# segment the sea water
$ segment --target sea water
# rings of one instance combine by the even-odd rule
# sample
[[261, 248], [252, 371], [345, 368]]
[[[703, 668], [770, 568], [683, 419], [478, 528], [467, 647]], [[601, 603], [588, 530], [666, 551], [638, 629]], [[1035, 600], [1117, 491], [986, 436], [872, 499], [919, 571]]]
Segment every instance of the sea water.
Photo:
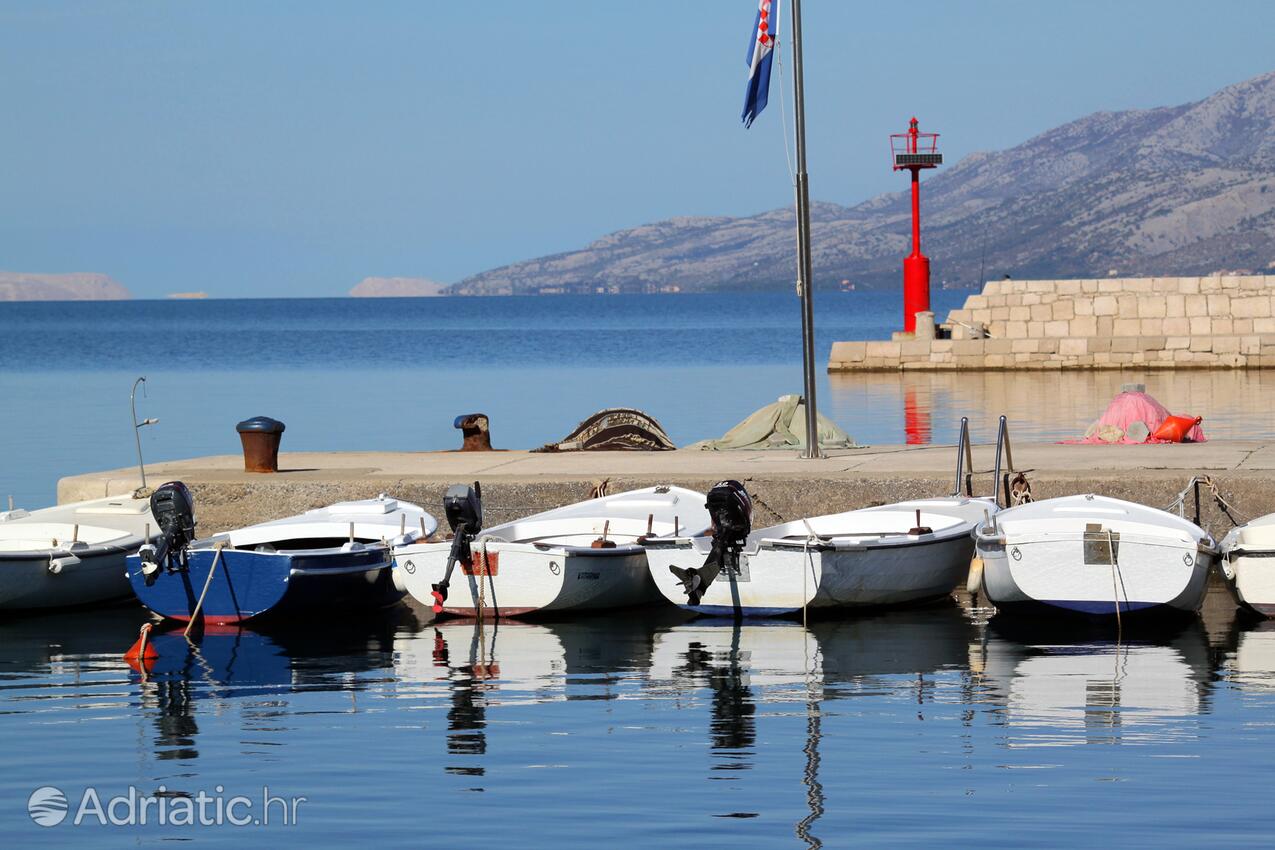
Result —
[[[1101, 630], [1057, 634], [987, 622], [987, 611], [951, 600], [930, 607], [825, 620], [737, 625], [658, 611], [536, 623], [427, 622], [419, 610], [264, 630], [218, 629], [188, 643], [175, 633], [159, 640], [160, 657], [144, 676], [120, 660], [145, 614], [135, 608], [0, 621], [0, 840], [10, 847], [152, 845], [187, 839], [199, 846], [657, 847], [1040, 846], [1263, 846], [1269, 843], [1275, 730], [1275, 632], [1267, 622], [1238, 621], [1224, 599], [1213, 595], [1205, 619], [1143, 636]], [[166, 801], [167, 819], [153, 806], [141, 823], [139, 798]], [[173, 812], [202, 798], [206, 805], [174, 823]]]
[[[451, 421], [459, 414], [482, 411], [490, 416], [495, 446], [529, 449], [566, 436], [579, 421], [605, 406], [639, 407], [655, 417], [678, 445], [719, 436], [753, 411], [803, 387], [799, 302], [789, 293], [736, 293], [708, 295], [0, 303], [0, 432], [6, 448], [0, 468], [0, 499], [11, 493], [22, 506], [51, 503], [59, 477], [136, 463], [129, 395], [136, 377], [147, 376], [137, 395], [137, 417], [161, 420], [139, 432], [146, 460], [162, 460], [239, 452], [236, 422], [264, 414], [286, 422], [286, 450], [434, 450], [460, 445]], [[1140, 381], [1175, 412], [1205, 416], [1204, 431], [1215, 438], [1270, 438], [1275, 427], [1267, 413], [1275, 399], [1275, 377], [1255, 372], [919, 373], [826, 374], [829, 351], [835, 340], [885, 338], [900, 324], [901, 306], [897, 292], [821, 292], [816, 294], [816, 360], [819, 408], [863, 444], [952, 443], [962, 416], [969, 416], [975, 440], [993, 440], [999, 415], [1008, 415], [1016, 441], [1079, 438], [1124, 382]], [[962, 303], [965, 293], [937, 290], [933, 304], [939, 316]]]

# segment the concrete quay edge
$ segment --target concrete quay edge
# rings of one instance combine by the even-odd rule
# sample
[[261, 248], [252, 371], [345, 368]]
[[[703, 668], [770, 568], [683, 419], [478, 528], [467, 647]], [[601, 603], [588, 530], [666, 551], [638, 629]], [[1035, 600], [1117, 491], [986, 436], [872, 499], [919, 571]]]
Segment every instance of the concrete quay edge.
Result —
[[[714, 452], [697, 451], [542, 454], [520, 451], [481, 453], [435, 452], [292, 452], [281, 454], [279, 474], [245, 473], [240, 455], [213, 456], [148, 464], [147, 479], [150, 486], [176, 478], [185, 481], [195, 493], [202, 534], [296, 513], [344, 499], [369, 497], [384, 492], [425, 506], [441, 518], [440, 496], [449, 484], [481, 480], [490, 524], [581, 500], [594, 482], [609, 478], [612, 492], [663, 482], [704, 490], [723, 477], [743, 480], [756, 497], [759, 523], [810, 516], [905, 499], [949, 494], [954, 488], [955, 449], [949, 446], [877, 446], [835, 451], [823, 460], [805, 460], [794, 451]], [[1195, 473], [1211, 474], [1229, 500], [1249, 517], [1275, 511], [1275, 441], [1213, 441], [1203, 444], [1118, 446], [1035, 443], [1012, 446], [1017, 468], [1027, 470], [1037, 498], [1092, 492], [1164, 507]], [[59, 503], [129, 493], [141, 484], [135, 468], [73, 475], [58, 481]], [[974, 446], [975, 469], [984, 472], [993, 466], [993, 446]], [[991, 493], [991, 474], [976, 477], [977, 492]], [[1229, 527], [1227, 523], [1212, 528], [1217, 533]]]

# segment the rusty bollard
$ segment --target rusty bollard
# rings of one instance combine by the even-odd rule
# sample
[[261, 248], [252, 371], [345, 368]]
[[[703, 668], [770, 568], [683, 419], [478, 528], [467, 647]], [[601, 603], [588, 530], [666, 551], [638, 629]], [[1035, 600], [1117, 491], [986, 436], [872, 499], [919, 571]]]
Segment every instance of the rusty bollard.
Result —
[[487, 415], [480, 413], [474, 413], [455, 417], [454, 428], [461, 430], [463, 435], [463, 444], [459, 451], [465, 452], [478, 451], [492, 451], [489, 429], [489, 421]]
[[268, 417], [258, 416], [239, 422], [236, 428], [241, 440], [244, 459], [245, 472], [270, 473], [278, 473], [278, 455], [282, 434], [287, 426], [282, 422]]

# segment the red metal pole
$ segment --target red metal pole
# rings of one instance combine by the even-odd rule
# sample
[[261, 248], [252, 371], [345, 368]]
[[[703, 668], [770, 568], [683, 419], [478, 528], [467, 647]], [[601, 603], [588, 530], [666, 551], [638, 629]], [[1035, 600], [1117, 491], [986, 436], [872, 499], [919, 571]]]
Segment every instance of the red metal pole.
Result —
[[[929, 273], [929, 260], [920, 251], [920, 217], [919, 180], [920, 166], [910, 166], [911, 178], [912, 224], [912, 252], [904, 261], [904, 333], [915, 333], [915, 313], [930, 310]], [[909, 153], [918, 153], [918, 123], [915, 117], [910, 122], [908, 143]]]

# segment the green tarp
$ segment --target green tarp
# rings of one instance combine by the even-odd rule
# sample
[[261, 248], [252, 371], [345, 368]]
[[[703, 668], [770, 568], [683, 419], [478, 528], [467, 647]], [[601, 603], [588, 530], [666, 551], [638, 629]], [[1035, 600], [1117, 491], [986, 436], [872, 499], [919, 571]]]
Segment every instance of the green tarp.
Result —
[[[755, 412], [731, 429], [719, 439], [702, 441], [687, 447], [711, 450], [804, 449], [806, 445], [805, 407], [799, 395], [784, 395], [775, 402]], [[853, 438], [824, 415], [818, 414], [818, 437], [820, 447], [824, 449], [851, 448], [858, 447]]]

